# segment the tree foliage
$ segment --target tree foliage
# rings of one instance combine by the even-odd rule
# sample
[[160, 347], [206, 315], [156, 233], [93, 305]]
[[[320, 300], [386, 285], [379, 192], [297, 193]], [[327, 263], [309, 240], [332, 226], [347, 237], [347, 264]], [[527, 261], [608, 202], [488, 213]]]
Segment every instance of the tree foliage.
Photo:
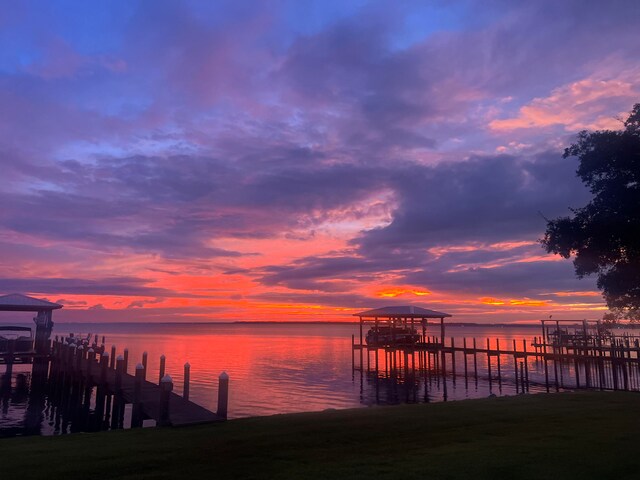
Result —
[[592, 200], [582, 208], [571, 209], [572, 215], [548, 221], [545, 235], [541, 242], [546, 250], [567, 258], [573, 257], [575, 272], [579, 278], [596, 273], [598, 287], [602, 292], [610, 310], [620, 317], [640, 320], [640, 103], [637, 103], [624, 124], [624, 129], [617, 131], [580, 132], [577, 142], [566, 148], [563, 157], [578, 157], [580, 162], [577, 174], [593, 194]]

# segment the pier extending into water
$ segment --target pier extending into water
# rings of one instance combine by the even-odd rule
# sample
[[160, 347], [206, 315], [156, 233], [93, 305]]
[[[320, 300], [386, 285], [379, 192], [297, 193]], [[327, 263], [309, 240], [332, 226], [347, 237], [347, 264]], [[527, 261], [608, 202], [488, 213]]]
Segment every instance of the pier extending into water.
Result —
[[[640, 336], [626, 334], [616, 335], [598, 322], [567, 320], [541, 320], [541, 335], [506, 343], [497, 338], [447, 338], [445, 319], [451, 315], [415, 307], [387, 307], [357, 314], [360, 318], [360, 337], [352, 336], [352, 366], [354, 371], [363, 371], [382, 378], [410, 378], [422, 375], [442, 380], [446, 390], [446, 381], [464, 380], [465, 384], [481, 381], [500, 388], [505, 384], [512, 385], [517, 393], [527, 393], [534, 385], [537, 391], [559, 391], [563, 389], [587, 389], [640, 391]], [[386, 335], [392, 335], [394, 331], [400, 333], [397, 338], [380, 340], [376, 333], [382, 332]], [[404, 343], [402, 335], [416, 331], [417, 339], [409, 338]], [[534, 377], [529, 371], [532, 366], [543, 373]], [[427, 335], [434, 325], [440, 335]], [[372, 326], [365, 339], [364, 326]]]
[[123, 428], [124, 405], [128, 403], [132, 405], [131, 427], [142, 426], [144, 420], [151, 419], [161, 426], [177, 426], [226, 420], [227, 415], [229, 376], [223, 372], [219, 378], [218, 401], [218, 411], [214, 413], [189, 400], [189, 388], [190, 366], [186, 363], [182, 396], [173, 391], [173, 379], [164, 372], [165, 357], [160, 357], [160, 373], [157, 384], [147, 379], [147, 355], [143, 354], [141, 361], [132, 369], [129, 363], [128, 353], [126, 349], [119, 356], [114, 345], [109, 353], [103, 345], [84, 346], [75, 344], [68, 338], [53, 341], [50, 374], [53, 383], [69, 396], [76, 396], [75, 402], [80, 405], [91, 401], [93, 388], [95, 387], [95, 404], [93, 415], [114, 428]]
[[[227, 419], [229, 387], [229, 376], [223, 371], [218, 380], [218, 407], [215, 413], [189, 400], [190, 380], [190, 364], [184, 364], [184, 379], [182, 395], [175, 393], [172, 377], [165, 372], [166, 358], [160, 357], [160, 373], [156, 384], [147, 377], [148, 356], [145, 352], [137, 365], [130, 364], [126, 347], [119, 356], [115, 345], [109, 351], [105, 349], [105, 336], [98, 345], [98, 335], [81, 338], [72, 334], [50, 340], [53, 325], [52, 311], [63, 307], [58, 304], [17, 294], [0, 296], [0, 311], [37, 312], [34, 320], [36, 327], [35, 337], [23, 335], [30, 328], [20, 327], [5, 327], [4, 332], [16, 331], [19, 336], [12, 338], [0, 335], [0, 364], [5, 364], [5, 370], [0, 379], [0, 395], [25, 394], [29, 391], [34, 412], [41, 411], [43, 406], [38, 404], [38, 399], [43, 401], [45, 393], [51, 401], [49, 406], [50, 422], [73, 423], [73, 431], [88, 431], [143, 426], [145, 420], [153, 420], [158, 426], [177, 426], [222, 421]], [[12, 386], [13, 368], [17, 364], [31, 364], [31, 372], [17, 374], [15, 392]], [[26, 419], [25, 429], [15, 433], [37, 433], [37, 420], [32, 427]], [[125, 405], [130, 405], [130, 414], [125, 422]]]

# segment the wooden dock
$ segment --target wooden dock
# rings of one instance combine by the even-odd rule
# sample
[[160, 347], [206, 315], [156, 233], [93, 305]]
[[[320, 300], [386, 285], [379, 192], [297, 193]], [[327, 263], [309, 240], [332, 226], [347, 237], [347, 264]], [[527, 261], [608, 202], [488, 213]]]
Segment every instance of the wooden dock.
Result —
[[[170, 376], [162, 374], [162, 380], [157, 384], [146, 379], [146, 367], [139, 363], [135, 369], [135, 376], [127, 373], [126, 357], [120, 354], [115, 361], [110, 359], [110, 354], [102, 347], [90, 348], [78, 347], [63, 341], [54, 341], [52, 346], [51, 365], [51, 376], [58, 385], [66, 386], [78, 392], [87, 392], [85, 401], [90, 401], [92, 388], [96, 387], [95, 400], [97, 415], [120, 419], [112, 423], [117, 428], [123, 414], [125, 404], [133, 404], [132, 427], [141, 426], [144, 419], [154, 419], [157, 425], [166, 426], [179, 426], [222, 421], [227, 418], [228, 376], [221, 374], [218, 403], [218, 412], [214, 413], [188, 399], [188, 378], [182, 397], [173, 391], [173, 382]], [[112, 407], [112, 412], [105, 412], [104, 407]]]
[[[543, 321], [542, 335], [507, 343], [499, 339], [453, 338], [447, 339], [441, 336], [430, 336], [426, 334], [427, 318], [419, 319], [423, 331], [418, 341], [402, 344], [364, 343], [362, 327], [360, 331], [360, 340], [352, 336], [352, 366], [354, 370], [372, 372], [385, 378], [405, 374], [409, 379], [409, 373], [414, 379], [417, 373], [424, 372], [455, 383], [457, 378], [480, 380], [500, 386], [505, 382], [515, 385], [516, 393], [528, 392], [531, 384], [543, 387], [546, 391], [566, 389], [590, 389], [640, 391], [640, 337], [627, 334], [617, 335], [602, 330], [599, 326], [588, 326], [586, 321], [579, 323], [571, 320], [571, 327], [563, 327], [560, 321], [554, 321], [552, 330]], [[389, 319], [389, 323], [397, 322], [403, 324], [405, 329], [414, 323], [414, 319], [409, 316], [405, 318]], [[544, 373], [542, 378], [531, 379], [530, 368], [535, 366]], [[440, 332], [445, 333], [441, 321]], [[375, 318], [376, 327], [381, 319]]]

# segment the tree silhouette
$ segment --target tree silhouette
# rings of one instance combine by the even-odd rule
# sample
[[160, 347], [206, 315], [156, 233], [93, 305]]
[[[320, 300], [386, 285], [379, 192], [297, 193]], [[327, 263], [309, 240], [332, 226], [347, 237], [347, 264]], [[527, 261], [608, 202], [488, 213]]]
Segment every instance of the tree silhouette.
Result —
[[588, 187], [594, 198], [584, 207], [570, 210], [573, 215], [548, 221], [545, 235], [541, 242], [545, 249], [566, 258], [573, 256], [576, 275], [580, 278], [597, 273], [597, 285], [601, 290], [609, 308], [618, 318], [640, 319], [640, 102], [634, 106], [624, 125], [624, 129], [617, 131], [608, 130], [591, 132], [583, 131], [579, 133], [577, 142], [566, 148], [562, 158], [577, 156], [581, 162], [576, 173]]

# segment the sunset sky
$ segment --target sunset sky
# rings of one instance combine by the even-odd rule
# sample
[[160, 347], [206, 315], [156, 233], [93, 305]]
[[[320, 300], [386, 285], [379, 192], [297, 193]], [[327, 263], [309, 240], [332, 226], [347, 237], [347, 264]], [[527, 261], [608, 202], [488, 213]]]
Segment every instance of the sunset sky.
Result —
[[351, 320], [353, 312], [385, 305], [412, 304], [452, 313], [457, 321], [503, 322], [553, 318], [600, 318], [606, 310], [593, 278], [576, 279], [571, 262], [545, 253], [537, 241], [544, 233], [546, 221], [585, 204], [591, 196], [575, 176], [577, 159], [562, 159], [562, 152], [582, 129], [617, 129], [640, 95], [640, 1], [623, 1], [301, 1], [3, 2], [0, 17], [0, 293], [22, 292], [65, 304], [57, 320], [113, 321]]

